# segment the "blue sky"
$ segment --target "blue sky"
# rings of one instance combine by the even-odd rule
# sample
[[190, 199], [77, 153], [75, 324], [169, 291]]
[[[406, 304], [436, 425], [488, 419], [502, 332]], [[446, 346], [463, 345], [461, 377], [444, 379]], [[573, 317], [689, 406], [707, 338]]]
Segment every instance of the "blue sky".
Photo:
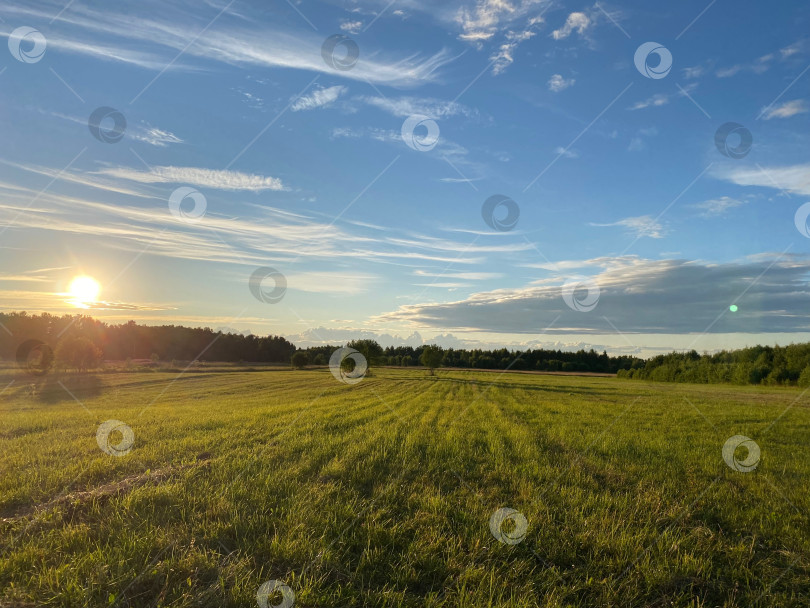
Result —
[[[642, 354], [677, 348], [708, 350], [758, 343], [808, 340], [808, 226], [801, 210], [810, 195], [808, 136], [810, 121], [810, 6], [793, 3], [565, 3], [528, 0], [451, 1], [439, 7], [423, 0], [335, 2], [75, 2], [0, 3], [0, 30], [9, 43], [0, 58], [0, 122], [6, 142], [0, 159], [0, 307], [6, 310], [77, 312], [66, 293], [74, 276], [92, 275], [103, 287], [98, 300], [81, 309], [103, 319], [198, 325], [285, 335], [300, 344], [337, 343], [363, 334], [390, 343], [433, 341], [449, 346], [495, 345], [573, 348], [581, 346]], [[267, 303], [251, 294], [250, 278], [258, 268], [273, 268], [287, 279], [282, 299]], [[87, 124], [97, 107], [107, 117], [100, 127], [110, 143], [94, 137]], [[718, 149], [715, 133], [728, 123], [737, 123], [726, 140], [730, 156]], [[636, 65], [638, 47], [656, 50]], [[481, 215], [494, 204], [495, 220]]]

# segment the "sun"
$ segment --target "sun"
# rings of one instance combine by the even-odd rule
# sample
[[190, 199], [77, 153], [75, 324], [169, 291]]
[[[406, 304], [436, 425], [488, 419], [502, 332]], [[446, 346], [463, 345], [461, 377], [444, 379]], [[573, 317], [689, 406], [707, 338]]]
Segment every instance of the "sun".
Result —
[[93, 278], [89, 276], [77, 276], [71, 282], [68, 289], [69, 294], [75, 304], [80, 306], [95, 303], [101, 290], [100, 284]]

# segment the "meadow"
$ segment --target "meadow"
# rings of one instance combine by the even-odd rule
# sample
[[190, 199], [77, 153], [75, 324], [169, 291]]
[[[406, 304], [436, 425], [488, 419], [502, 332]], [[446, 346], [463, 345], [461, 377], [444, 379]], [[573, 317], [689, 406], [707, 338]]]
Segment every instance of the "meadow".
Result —
[[[268, 606], [559, 607], [610, 606], [774, 607], [810, 605], [810, 397], [797, 388], [652, 383], [609, 378], [440, 370], [434, 378], [420, 369], [378, 369], [355, 385], [342, 384], [325, 369], [246, 371], [234, 368], [177, 374], [160, 371], [33, 377], [6, 368], [0, 375], [0, 606]], [[736, 470], [723, 459], [723, 445], [735, 434], [753, 438], [762, 453], [750, 472]], [[110, 419], [127, 423], [110, 433], [107, 445], [97, 442], [98, 426]], [[286, 586], [257, 601], [257, 591], [269, 580]], [[490, 521], [503, 507], [518, 511], [499, 528]], [[736, 462], [749, 462], [742, 447]]]

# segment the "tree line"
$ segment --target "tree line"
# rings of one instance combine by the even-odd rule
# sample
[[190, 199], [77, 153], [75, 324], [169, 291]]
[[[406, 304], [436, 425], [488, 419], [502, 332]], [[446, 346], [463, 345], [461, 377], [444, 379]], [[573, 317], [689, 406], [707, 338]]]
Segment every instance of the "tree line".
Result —
[[783, 346], [757, 346], [730, 351], [724, 350], [717, 353], [700, 355], [694, 350], [683, 353], [675, 352], [650, 358], [646, 362], [618, 372], [619, 377], [671, 382], [782, 385], [810, 386], [810, 343]]
[[[40, 340], [56, 352], [56, 363], [71, 363], [66, 368], [78, 368], [71, 359], [79, 350], [87, 354], [77, 360], [87, 366], [87, 359], [127, 360], [148, 359], [156, 360], [244, 362], [289, 362], [297, 347], [281, 336], [260, 336], [228, 333], [208, 328], [192, 328], [172, 325], [156, 326], [139, 325], [132, 321], [121, 324], [108, 324], [85, 315], [71, 315], [57, 316], [48, 314], [34, 315], [19, 313], [0, 313], [0, 359], [15, 360], [23, 343]], [[87, 347], [87, 343], [98, 349], [97, 354]]]
[[[614, 373], [621, 369], [628, 369], [634, 365], [643, 365], [644, 360], [631, 356], [610, 356], [605, 352], [599, 353], [593, 350], [568, 351], [539, 349], [519, 350], [515, 351], [504, 348], [491, 350], [442, 348], [434, 345], [382, 347], [372, 340], [357, 340], [346, 345], [362, 352], [375, 365], [400, 366], [418, 366], [423, 365], [432, 369], [439, 367], [450, 367], [480, 369]], [[336, 347], [328, 346], [316, 346], [302, 350], [309, 364], [320, 365], [328, 363], [330, 355]], [[424, 356], [427, 351], [427, 363]]]
[[[132, 321], [120, 324], [109, 324], [86, 315], [52, 315], [47, 313], [32, 315], [25, 312], [0, 313], [0, 359], [14, 360], [22, 343], [33, 340], [43, 342], [56, 352], [56, 364], [69, 369], [84, 369], [101, 360], [136, 360], [187, 361], [265, 363], [289, 363], [297, 352], [295, 366], [328, 365], [331, 356], [340, 345], [311, 347], [300, 350], [291, 342], [280, 336], [243, 335], [206, 328], [193, 328], [173, 325], [153, 326], [140, 325]], [[458, 367], [462, 368], [615, 373], [619, 370], [643, 365], [644, 361], [633, 356], [609, 356], [606, 352], [598, 353], [592, 349], [573, 352], [558, 350], [533, 349], [524, 351], [440, 348], [434, 345], [383, 347], [373, 340], [356, 340], [347, 345], [363, 353], [370, 364], [388, 366]]]
[[[97, 367], [102, 360], [188, 361], [291, 364], [295, 367], [328, 365], [332, 355], [340, 345], [311, 347], [301, 350], [284, 337], [245, 335], [206, 328], [193, 328], [173, 325], [155, 326], [138, 325], [133, 321], [120, 324], [109, 324], [86, 315], [31, 315], [24, 312], [0, 313], [0, 359], [8, 361], [27, 357], [36, 359], [34, 365], [84, 371]], [[658, 355], [646, 360], [628, 355], [613, 356], [591, 350], [568, 351], [544, 349], [517, 351], [505, 349], [464, 349], [442, 348], [435, 345], [382, 347], [375, 340], [355, 340], [346, 345], [362, 353], [371, 366], [425, 366], [432, 370], [441, 367], [480, 369], [615, 373], [622, 378], [674, 382], [785, 385], [810, 386], [810, 343], [785, 346], [760, 346], [700, 355], [695, 350]]]

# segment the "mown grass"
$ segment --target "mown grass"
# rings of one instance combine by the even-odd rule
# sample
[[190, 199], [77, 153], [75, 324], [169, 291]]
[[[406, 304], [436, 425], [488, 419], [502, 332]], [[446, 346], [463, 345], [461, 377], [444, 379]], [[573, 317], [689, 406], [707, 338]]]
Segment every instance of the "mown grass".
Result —
[[[529, 607], [534, 606], [810, 606], [810, 465], [808, 396], [795, 389], [660, 384], [602, 378], [452, 371], [431, 377], [418, 370], [379, 369], [357, 385], [339, 384], [327, 370], [169, 374], [158, 372], [33, 379], [8, 370], [0, 379], [0, 500], [0, 606], [255, 606], [258, 586], [269, 579], [284, 581], [295, 593], [295, 606]], [[752, 473], [735, 472], [722, 461], [721, 448], [728, 437], [739, 434], [754, 438], [762, 449], [761, 463]], [[135, 448], [123, 458], [104, 454], [95, 442], [97, 425], [110, 418], [126, 422], [135, 432]], [[490, 516], [501, 507], [517, 508], [529, 521], [525, 540], [513, 546], [499, 542], [489, 531]]]

